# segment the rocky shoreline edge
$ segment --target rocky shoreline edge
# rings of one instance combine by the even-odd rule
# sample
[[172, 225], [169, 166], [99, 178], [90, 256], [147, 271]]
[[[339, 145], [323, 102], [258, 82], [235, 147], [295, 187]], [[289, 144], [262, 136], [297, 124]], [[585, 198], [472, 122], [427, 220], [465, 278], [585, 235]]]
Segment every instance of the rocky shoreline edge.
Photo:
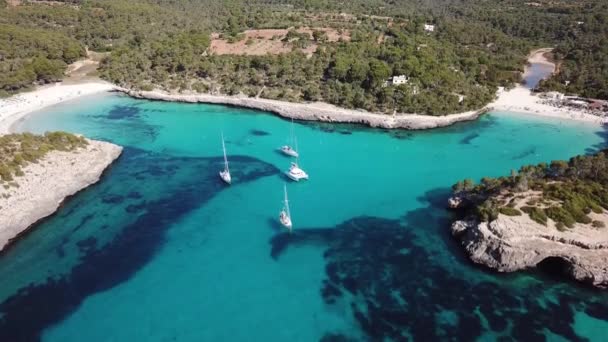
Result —
[[[544, 268], [587, 285], [600, 289], [608, 289], [608, 235], [604, 229], [595, 229], [578, 224], [575, 229], [563, 231], [541, 225], [531, 219], [527, 215], [514, 217], [500, 214], [497, 219], [490, 222], [481, 222], [471, 217], [454, 221], [451, 226], [451, 232], [454, 237], [459, 240], [468, 256], [474, 263], [485, 266], [499, 272], [511, 272], [539, 268]], [[466, 200], [457, 196], [449, 199], [448, 208], [455, 210], [461, 210], [466, 204]]]
[[492, 110], [492, 108], [487, 107], [479, 110], [441, 116], [434, 116], [415, 114], [401, 114], [393, 115], [372, 113], [361, 110], [351, 110], [320, 102], [310, 103], [296, 103], [243, 96], [237, 96], [202, 94], [172, 94], [161, 91], [141, 91], [124, 88], [116, 87], [114, 91], [123, 93], [134, 98], [170, 102], [218, 104], [270, 112], [284, 118], [306, 121], [314, 121], [336, 123], [346, 123], [366, 125], [370, 127], [388, 129], [400, 129], [419, 130], [450, 126], [455, 123], [475, 120], [480, 116]]
[[37, 163], [30, 164], [23, 168], [24, 175], [18, 178], [18, 187], [8, 187], [0, 190], [0, 220], [0, 251], [4, 250], [11, 243], [43, 219], [55, 213], [64, 202], [66, 198], [70, 197], [99, 181], [105, 171], [122, 154], [122, 147], [110, 143], [87, 139], [88, 145], [74, 151], [51, 151]]

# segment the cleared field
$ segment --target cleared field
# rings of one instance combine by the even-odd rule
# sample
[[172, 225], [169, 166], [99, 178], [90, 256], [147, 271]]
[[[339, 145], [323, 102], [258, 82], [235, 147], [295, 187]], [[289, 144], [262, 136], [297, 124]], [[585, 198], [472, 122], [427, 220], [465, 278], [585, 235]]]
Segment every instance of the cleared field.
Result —
[[341, 31], [331, 28], [316, 28], [304, 27], [294, 30], [299, 33], [307, 35], [310, 42], [308, 46], [304, 48], [297, 48], [290, 42], [284, 40], [290, 30], [286, 29], [269, 29], [247, 30], [242, 33], [243, 38], [236, 42], [231, 42], [226, 39], [222, 38], [216, 33], [212, 34], [212, 39], [210, 47], [210, 53], [218, 55], [225, 55], [229, 54], [236, 55], [258, 55], [287, 53], [297, 49], [301, 50], [304, 53], [310, 55], [317, 50], [318, 44], [313, 40], [313, 31], [321, 31], [325, 33], [327, 42], [350, 41], [350, 31], [346, 30]]

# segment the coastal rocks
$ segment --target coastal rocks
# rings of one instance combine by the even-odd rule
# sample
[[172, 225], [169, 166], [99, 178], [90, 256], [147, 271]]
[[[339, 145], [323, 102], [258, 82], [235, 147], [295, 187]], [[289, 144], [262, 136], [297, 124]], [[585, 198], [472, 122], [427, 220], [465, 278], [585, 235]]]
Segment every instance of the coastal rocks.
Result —
[[574, 228], [562, 232], [556, 229], [551, 222], [548, 227], [534, 222], [526, 215], [514, 217], [499, 215], [498, 219], [491, 222], [459, 221], [454, 222], [451, 227], [452, 234], [460, 240], [471, 260], [476, 263], [481, 264], [501, 272], [510, 272], [533, 268], [545, 269], [565, 275], [582, 282], [600, 288], [608, 288], [608, 229], [599, 229], [577, 224]]
[[460, 191], [462, 192], [457, 192], [447, 199], [447, 208], [454, 211], [458, 211], [465, 212], [469, 209], [476, 203], [480, 200], [478, 195], [470, 192], [464, 191]]
[[448, 199], [448, 208], [453, 210], [460, 209], [463, 205], [464, 201], [465, 201], [463, 197], [456, 195], [454, 195]]
[[66, 198], [97, 182], [106, 168], [118, 158], [122, 151], [122, 147], [105, 142], [89, 140], [87, 146], [74, 151], [50, 151], [39, 163], [30, 164], [23, 168], [24, 175], [15, 179], [19, 187], [0, 188], [0, 249], [4, 248], [10, 241], [38, 221], [54, 213]]
[[316, 121], [338, 123], [349, 123], [366, 125], [371, 127], [389, 129], [403, 129], [418, 130], [449, 126], [455, 123], [465, 121], [471, 121], [486, 113], [486, 109], [442, 116], [437, 116], [413, 114], [405, 114], [391, 115], [367, 112], [362, 110], [352, 110], [338, 107], [325, 103], [318, 102], [312, 103], [296, 103], [242, 96], [237, 96], [202, 94], [171, 94], [161, 91], [140, 91], [123, 88], [116, 88], [116, 91], [122, 92], [132, 97], [152, 100], [176, 102], [222, 104], [270, 112], [285, 118], [308, 121]]

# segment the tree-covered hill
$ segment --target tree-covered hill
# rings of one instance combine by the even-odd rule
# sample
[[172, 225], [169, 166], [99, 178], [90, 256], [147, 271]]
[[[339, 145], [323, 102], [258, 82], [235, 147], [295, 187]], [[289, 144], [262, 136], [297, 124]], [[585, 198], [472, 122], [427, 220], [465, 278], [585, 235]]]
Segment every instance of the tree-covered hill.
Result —
[[0, 92], [12, 92], [29, 86], [35, 82], [45, 83], [61, 79], [67, 64], [73, 62], [84, 55], [83, 46], [76, 40], [56, 32], [47, 30], [26, 28], [13, 25], [6, 25], [0, 24], [0, 84], [2, 88]]
[[[34, 85], [59, 79], [66, 64], [83, 55], [85, 49], [111, 52], [101, 68], [101, 77], [126, 86], [146, 89], [156, 87], [174, 91], [209, 91], [228, 94], [242, 93], [292, 101], [322, 100], [342, 106], [384, 112], [416, 112], [436, 115], [478, 108], [492, 99], [497, 86], [508, 86], [518, 81], [526, 52], [535, 47], [556, 46], [555, 56], [560, 63], [560, 74], [541, 85], [544, 89], [556, 89], [593, 97], [608, 98], [607, 70], [605, 54], [608, 25], [606, 4], [600, 0], [539, 0], [535, 2], [512, 0], [498, 2], [479, 0], [357, 0], [346, 2], [334, 0], [131, 0], [65, 0], [51, 5], [24, 0], [17, 6], [0, 5], [0, 53], [0, 89], [5, 95]], [[216, 32], [234, 43], [242, 39], [244, 29], [294, 28], [293, 35], [281, 42], [290, 53], [263, 56], [213, 55], [208, 50], [210, 33]], [[295, 33], [298, 27], [325, 27], [348, 31], [352, 40], [341, 42], [328, 42], [322, 36], [308, 37]], [[384, 87], [384, 83], [390, 76], [408, 75], [408, 84]], [[311, 44], [319, 45], [315, 52], [307, 55], [296, 51]], [[435, 32], [425, 32], [424, 24], [435, 24]], [[38, 40], [51, 41], [53, 44], [37, 44]], [[45, 38], [28, 39], [32, 35]]]

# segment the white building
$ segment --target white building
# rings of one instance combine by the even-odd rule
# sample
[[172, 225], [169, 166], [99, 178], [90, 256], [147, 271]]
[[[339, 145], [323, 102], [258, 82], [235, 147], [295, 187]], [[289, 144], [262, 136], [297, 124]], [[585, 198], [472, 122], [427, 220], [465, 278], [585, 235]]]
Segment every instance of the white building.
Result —
[[427, 24], [424, 25], [424, 30], [427, 32], [434, 32], [435, 30], [435, 25]]
[[400, 75], [398, 76], [393, 76], [392, 79], [392, 84], [395, 85], [407, 84], [409, 81], [409, 77], [405, 75]]

